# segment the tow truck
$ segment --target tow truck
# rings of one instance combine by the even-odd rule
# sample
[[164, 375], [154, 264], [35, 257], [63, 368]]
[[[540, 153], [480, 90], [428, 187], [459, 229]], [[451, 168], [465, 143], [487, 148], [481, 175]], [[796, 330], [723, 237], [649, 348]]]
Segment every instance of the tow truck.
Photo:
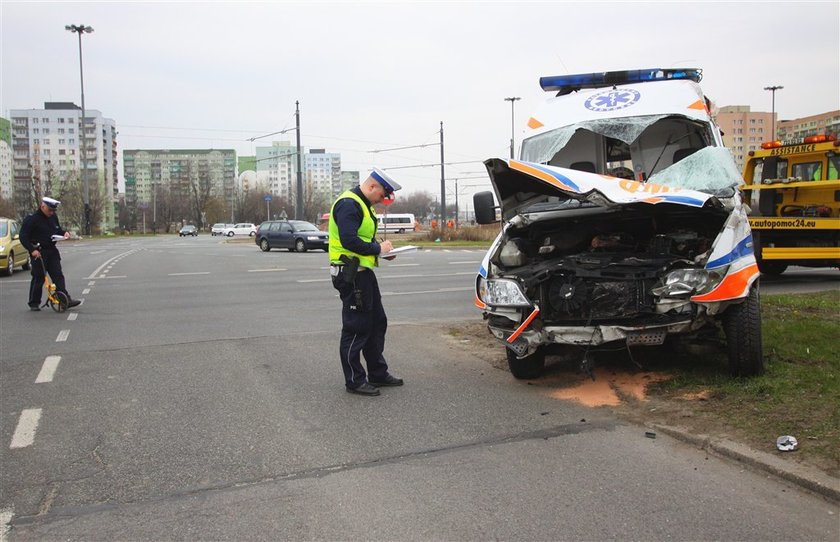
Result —
[[754, 249], [760, 272], [769, 275], [780, 275], [791, 265], [810, 267], [840, 267], [840, 180], [837, 175], [840, 168], [840, 142], [832, 135], [817, 135], [793, 140], [764, 142], [760, 150], [750, 151], [743, 175], [745, 183], [742, 187], [751, 209], [749, 220], [753, 235]]

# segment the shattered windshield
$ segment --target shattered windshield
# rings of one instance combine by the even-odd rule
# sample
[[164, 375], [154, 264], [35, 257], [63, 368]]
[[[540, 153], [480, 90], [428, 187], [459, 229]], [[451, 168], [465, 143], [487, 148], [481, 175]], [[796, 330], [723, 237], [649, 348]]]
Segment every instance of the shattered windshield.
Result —
[[668, 186], [702, 191], [708, 193], [717, 193], [739, 185], [743, 182], [730, 151], [724, 147], [706, 147], [695, 152], [689, 156], [659, 172], [653, 174], [647, 182]]

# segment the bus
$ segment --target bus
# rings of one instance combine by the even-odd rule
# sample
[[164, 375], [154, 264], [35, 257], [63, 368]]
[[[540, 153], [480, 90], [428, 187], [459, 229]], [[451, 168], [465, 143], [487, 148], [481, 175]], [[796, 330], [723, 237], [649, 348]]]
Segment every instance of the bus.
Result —
[[415, 231], [416, 226], [415, 215], [408, 213], [401, 214], [397, 213], [391, 214], [384, 214], [377, 217], [378, 221], [378, 232], [390, 232], [403, 233]]

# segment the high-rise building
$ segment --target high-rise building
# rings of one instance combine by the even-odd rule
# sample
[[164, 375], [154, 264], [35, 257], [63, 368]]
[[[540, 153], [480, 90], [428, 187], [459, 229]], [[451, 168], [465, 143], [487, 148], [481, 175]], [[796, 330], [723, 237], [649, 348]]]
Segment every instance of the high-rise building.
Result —
[[349, 189], [359, 184], [360, 180], [360, 171], [341, 171], [340, 179], [340, 187], [336, 195], [340, 194]]
[[[195, 222], [203, 222], [202, 216], [197, 216], [195, 207], [196, 197], [201, 206], [213, 197], [222, 200], [227, 207], [232, 208], [236, 181], [236, 152], [232, 149], [125, 149], [123, 153], [125, 188], [125, 203], [135, 221], [143, 209], [156, 209], [163, 205], [178, 209], [178, 215], [174, 219]], [[156, 201], [159, 196], [167, 201]]]
[[784, 140], [788, 140], [797, 139], [813, 135], [833, 135], [837, 137], [840, 130], [840, 110], [835, 110], [824, 113], [796, 119], [788, 120], [782, 120], [777, 123], [777, 139]]
[[7, 201], [11, 202], [13, 198], [12, 152], [11, 128], [11, 124], [9, 120], [4, 118], [0, 118], [0, 197]]
[[[74, 180], [83, 185], [82, 179], [88, 179], [90, 201], [100, 201], [102, 210], [98, 227], [102, 230], [113, 230], [115, 225], [118, 184], [117, 136], [115, 120], [104, 118], [100, 111], [89, 109], [85, 111], [84, 134], [81, 134], [82, 119], [81, 109], [72, 102], [45, 102], [43, 109], [11, 109], [13, 165], [13, 189], [16, 208], [21, 215], [31, 211], [40, 197], [59, 189], [65, 181]], [[86, 164], [82, 164], [83, 144]]]
[[739, 171], [743, 171], [749, 151], [761, 149], [761, 143], [772, 139], [773, 114], [766, 112], [751, 112], [750, 106], [742, 105], [738, 106], [725, 106], [720, 108], [716, 117], [716, 121], [723, 133], [724, 144], [731, 150]]
[[[292, 200], [295, 193], [297, 180], [297, 148], [287, 141], [274, 141], [271, 146], [256, 147], [256, 161], [257, 183], [272, 194]], [[325, 149], [302, 149], [303, 184], [305, 190], [309, 189], [318, 194], [333, 196], [340, 192], [341, 184], [341, 155], [337, 153], [327, 153]]]

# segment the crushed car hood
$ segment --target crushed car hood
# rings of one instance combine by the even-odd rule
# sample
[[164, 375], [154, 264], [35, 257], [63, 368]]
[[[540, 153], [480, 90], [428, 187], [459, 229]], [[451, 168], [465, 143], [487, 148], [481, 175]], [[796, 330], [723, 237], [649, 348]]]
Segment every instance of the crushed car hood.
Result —
[[663, 204], [674, 204], [696, 208], [711, 207], [720, 207], [722, 203], [714, 196], [704, 192], [619, 178], [564, 168], [510, 159], [495, 158], [484, 161], [501, 207], [503, 220], [509, 220], [531, 205], [546, 201], [552, 198], [570, 199], [589, 202], [606, 208]]

